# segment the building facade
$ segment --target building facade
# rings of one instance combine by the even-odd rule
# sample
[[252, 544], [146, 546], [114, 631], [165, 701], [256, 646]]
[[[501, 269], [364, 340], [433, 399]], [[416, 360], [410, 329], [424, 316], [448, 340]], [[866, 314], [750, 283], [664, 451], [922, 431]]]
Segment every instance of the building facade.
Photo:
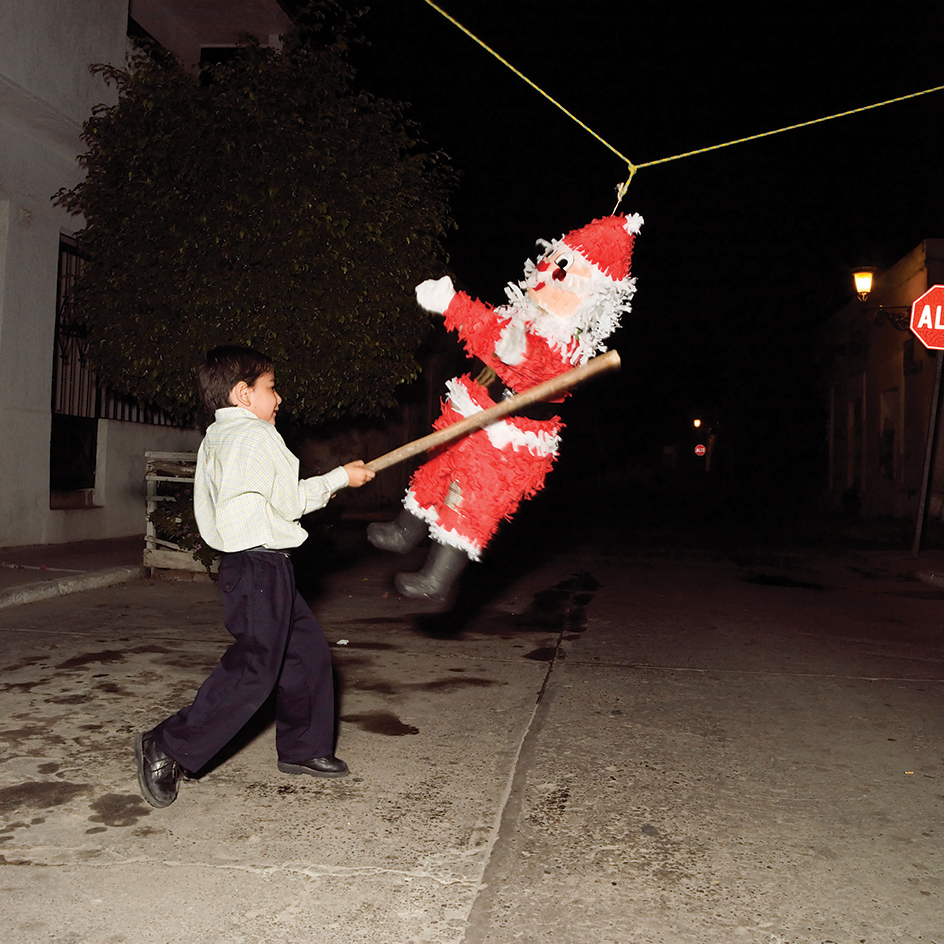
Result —
[[0, 483], [0, 547], [134, 535], [144, 531], [145, 451], [195, 451], [201, 438], [199, 430], [173, 427], [158, 414], [100, 390], [82, 364], [81, 332], [70, 319], [69, 288], [83, 262], [73, 239], [84, 223], [54, 204], [53, 197], [62, 188], [73, 188], [82, 178], [77, 156], [83, 152], [82, 126], [96, 105], [113, 103], [117, 92], [88, 71], [91, 63], [124, 64], [130, 48], [128, 33], [142, 30], [178, 56], [184, 67], [195, 71], [203, 49], [236, 44], [239, 33], [254, 33], [263, 44], [275, 44], [291, 23], [276, 0], [235, 0], [226, 4], [202, 0], [45, 0], [41, 3], [7, 2], [0, 5]]
[[[916, 520], [921, 499], [938, 353], [925, 348], [908, 327], [912, 303], [933, 285], [944, 284], [944, 239], [927, 239], [876, 279], [866, 301], [855, 299], [828, 321], [825, 342], [830, 353], [826, 367], [828, 406], [828, 489], [831, 505], [867, 517], [885, 516]], [[928, 517], [944, 520], [944, 449], [934, 451], [926, 500]], [[934, 442], [939, 441], [942, 418], [938, 410]]]

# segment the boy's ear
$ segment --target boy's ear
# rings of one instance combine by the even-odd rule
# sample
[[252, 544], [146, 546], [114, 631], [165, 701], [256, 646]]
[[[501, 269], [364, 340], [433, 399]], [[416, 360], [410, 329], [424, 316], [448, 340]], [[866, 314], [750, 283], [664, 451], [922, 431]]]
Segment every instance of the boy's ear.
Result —
[[231, 403], [235, 406], [240, 406], [248, 408], [250, 404], [250, 386], [244, 381], [240, 381], [231, 389], [229, 397]]

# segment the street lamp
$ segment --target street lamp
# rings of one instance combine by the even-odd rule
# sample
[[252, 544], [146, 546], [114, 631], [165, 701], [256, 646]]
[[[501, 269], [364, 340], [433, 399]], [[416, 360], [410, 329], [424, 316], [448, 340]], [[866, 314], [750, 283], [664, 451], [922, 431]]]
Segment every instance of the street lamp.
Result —
[[856, 290], [858, 298], [861, 302], [865, 302], [872, 289], [873, 275], [873, 270], [869, 268], [860, 268], [853, 271]]
[[884, 319], [895, 328], [900, 331], [905, 332], [910, 330], [910, 318], [911, 308], [903, 306], [878, 306], [865, 308], [865, 304], [872, 290], [874, 269], [863, 267], [853, 271], [857, 297], [863, 305], [863, 310], [867, 312], [875, 312], [874, 322], [878, 327]]

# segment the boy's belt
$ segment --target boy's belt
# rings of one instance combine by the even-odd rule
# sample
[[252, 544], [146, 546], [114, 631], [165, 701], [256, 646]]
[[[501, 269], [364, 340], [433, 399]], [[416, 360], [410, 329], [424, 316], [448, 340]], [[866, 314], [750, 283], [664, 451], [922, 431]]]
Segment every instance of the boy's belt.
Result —
[[290, 557], [290, 551], [283, 549], [268, 548], [260, 545], [261, 546], [256, 546], [245, 549], [245, 552], [256, 552], [275, 553], [280, 554], [288, 558]]

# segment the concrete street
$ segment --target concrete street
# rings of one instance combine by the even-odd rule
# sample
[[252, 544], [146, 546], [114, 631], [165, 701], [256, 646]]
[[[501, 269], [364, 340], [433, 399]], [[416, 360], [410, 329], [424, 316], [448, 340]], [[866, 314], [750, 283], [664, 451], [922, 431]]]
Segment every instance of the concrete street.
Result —
[[0, 939], [7, 944], [265, 944], [338, 942], [460, 944], [944, 944], [944, 635], [944, 591], [914, 577], [920, 566], [906, 551], [697, 553], [665, 548], [510, 543], [467, 575], [458, 610], [442, 618], [425, 614], [392, 591], [391, 574], [423, 559], [418, 551], [405, 561], [376, 552], [357, 537], [298, 558], [299, 576], [332, 644], [339, 683], [339, 753], [353, 770], [346, 780], [324, 781], [278, 773], [267, 718], [201, 779], [184, 782], [175, 805], [155, 811], [138, 796], [131, 739], [185, 703], [228, 643], [213, 583], [138, 579], [0, 609], [3, 668], [0, 731]]

